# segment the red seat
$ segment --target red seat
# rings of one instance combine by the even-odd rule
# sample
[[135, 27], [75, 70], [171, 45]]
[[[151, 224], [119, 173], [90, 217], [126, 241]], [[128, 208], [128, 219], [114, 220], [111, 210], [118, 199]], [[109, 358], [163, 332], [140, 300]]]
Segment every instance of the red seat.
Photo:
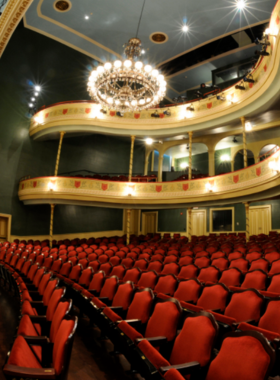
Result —
[[[268, 269], [270, 265], [269, 261], [263, 258], [258, 258], [260, 259], [254, 260], [251, 262], [250, 271], [254, 270], [255, 269], [261, 269], [265, 272], [268, 273]], [[279, 270], [280, 272], [280, 269]]]
[[224, 311], [226, 306], [229, 295], [229, 289], [223, 284], [214, 284], [216, 285], [211, 285], [205, 286], [196, 304], [201, 307], [205, 310], [219, 310], [222, 312]]
[[174, 294], [174, 297], [180, 301], [191, 302], [196, 303], [200, 295], [202, 288], [202, 284], [196, 279], [190, 279], [188, 280], [183, 280], [179, 282], [177, 289]]
[[142, 288], [149, 288], [154, 289], [155, 286], [158, 280], [158, 274], [154, 271], [149, 271], [142, 273], [139, 280], [137, 284], [137, 287]]
[[135, 268], [128, 269], [125, 274], [122, 280], [124, 282], [131, 281], [133, 283], [137, 283], [141, 275], [142, 271], [138, 268], [135, 267]]
[[177, 277], [173, 274], [168, 274], [170, 275], [160, 275], [157, 283], [154, 289], [154, 292], [157, 294], [162, 293], [170, 296], [174, 296], [173, 295], [178, 285], [178, 281]]
[[280, 259], [280, 254], [277, 252], [271, 252], [269, 253], [264, 255], [264, 258], [268, 260], [271, 263], [275, 261]]
[[249, 265], [249, 261], [244, 259], [245, 258], [238, 258], [240, 259], [235, 259], [231, 261], [229, 268], [236, 268], [240, 269], [243, 273], [246, 273], [248, 271]]
[[219, 283], [222, 283], [229, 287], [230, 286], [236, 286], [236, 287], [240, 286], [243, 275], [240, 269], [236, 268], [232, 267], [234, 268], [230, 268], [222, 272], [221, 276], [219, 280]]
[[192, 264], [188, 264], [190, 265], [182, 266], [178, 275], [178, 278], [187, 279], [192, 278], [196, 278], [199, 272], [199, 268], [196, 265]]
[[163, 267], [163, 263], [160, 261], [153, 261], [153, 262], [151, 261], [148, 266], [146, 270], [149, 271], [156, 271], [158, 274], [161, 273]]
[[221, 274], [219, 269], [217, 267], [213, 266], [209, 266], [209, 267], [201, 269], [199, 274], [198, 277], [197, 277], [200, 282], [204, 283], [209, 282], [213, 283], [217, 283], [219, 279]]
[[180, 268], [181, 268], [179, 264], [175, 263], [168, 263], [170, 264], [165, 264], [162, 269], [161, 274], [172, 274], [177, 275], [179, 272]]
[[241, 284], [241, 288], [246, 288], [244, 289], [253, 288], [259, 290], [265, 290], [268, 277], [266, 273], [260, 269], [256, 269], [256, 270], [251, 271], [246, 274], [243, 283]]
[[210, 259], [207, 257], [201, 257], [199, 258], [198, 258], [194, 260], [194, 264], [200, 268], [200, 269], [203, 268], [208, 267], [210, 264]]
[[229, 260], [225, 258], [221, 257], [221, 258], [214, 259], [214, 261], [212, 258], [212, 262], [211, 265], [216, 267], [222, 271], [223, 271], [229, 267]]

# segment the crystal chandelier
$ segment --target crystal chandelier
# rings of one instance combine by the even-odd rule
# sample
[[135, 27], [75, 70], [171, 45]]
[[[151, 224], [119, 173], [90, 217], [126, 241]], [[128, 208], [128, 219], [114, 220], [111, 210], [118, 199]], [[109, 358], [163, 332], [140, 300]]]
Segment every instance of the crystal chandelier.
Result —
[[[127, 58], [125, 61], [117, 60], [112, 63], [108, 62], [99, 66], [91, 72], [88, 83], [88, 90], [91, 98], [99, 103], [104, 107], [115, 110], [122, 113], [129, 111], [139, 111], [150, 108], [158, 104], [164, 97], [166, 93], [166, 82], [163, 75], [159, 74], [158, 70], [153, 69], [151, 65], [145, 65], [139, 60], [134, 60], [141, 56], [141, 40], [137, 38], [142, 13], [141, 14], [136, 37], [132, 38], [124, 46], [124, 52]], [[145, 4], [144, 1], [142, 12]]]

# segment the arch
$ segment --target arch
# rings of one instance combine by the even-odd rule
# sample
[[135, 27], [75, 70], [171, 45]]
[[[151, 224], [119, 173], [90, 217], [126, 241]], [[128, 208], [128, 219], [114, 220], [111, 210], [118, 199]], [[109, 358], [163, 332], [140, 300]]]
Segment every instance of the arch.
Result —
[[[233, 161], [234, 167], [234, 171], [239, 170], [244, 168], [244, 158], [243, 149], [240, 149], [235, 153]], [[255, 158], [253, 153], [251, 150], [247, 149], [247, 166], [250, 166], [255, 164]]]
[[272, 154], [276, 152], [279, 148], [278, 144], [270, 143], [265, 145], [264, 145], [259, 152], [258, 157], [259, 155], [259, 161], [261, 161], [268, 157]]

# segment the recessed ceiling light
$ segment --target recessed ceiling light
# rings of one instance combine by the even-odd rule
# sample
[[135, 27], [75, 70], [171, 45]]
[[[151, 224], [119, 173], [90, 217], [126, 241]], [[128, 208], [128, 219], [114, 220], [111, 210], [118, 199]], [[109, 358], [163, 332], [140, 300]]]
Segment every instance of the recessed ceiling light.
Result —
[[145, 54], [145, 50], [144, 49], [140, 52], [143, 54]]
[[245, 8], [246, 4], [244, 0], [241, 0], [237, 1], [236, 5], [239, 10], [241, 10]]
[[40, 86], [36, 85], [35, 87], [35, 91], [38, 92], [40, 92], [41, 88]]
[[89, 20], [89, 16], [85, 16], [86, 21], [88, 18]]
[[189, 29], [190, 28], [186, 25], [185, 24], [182, 28], [182, 29], [183, 32], [187, 32]]

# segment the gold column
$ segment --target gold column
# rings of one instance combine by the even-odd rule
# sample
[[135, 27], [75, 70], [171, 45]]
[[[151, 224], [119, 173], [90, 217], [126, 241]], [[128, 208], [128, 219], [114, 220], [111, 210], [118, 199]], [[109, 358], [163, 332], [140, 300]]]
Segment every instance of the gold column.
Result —
[[234, 160], [231, 160], [231, 172], [235, 171], [234, 170]]
[[193, 132], [190, 132], [188, 133], [189, 137], [189, 165], [188, 178], [189, 180], [192, 179], [192, 138]]
[[131, 145], [130, 158], [129, 169], [129, 173], [128, 182], [131, 182], [132, 173], [133, 167], [133, 156], [134, 146], [135, 136], [131, 136]]
[[126, 239], [126, 244], [129, 245], [130, 239], [130, 224], [131, 210], [129, 209], [127, 209], [127, 224]]
[[53, 232], [53, 224], [54, 212], [55, 204], [51, 204], [50, 207], [51, 205], [50, 223], [50, 228], [49, 232], [50, 238], [50, 247], [52, 248]]
[[243, 146], [244, 162], [244, 167], [245, 169], [248, 165], [247, 154], [247, 145], [246, 138], [245, 121], [245, 117], [241, 117], [241, 119], [243, 130]]
[[215, 176], [215, 153], [214, 149], [208, 149], [208, 165], [209, 171], [208, 169], [209, 175], [210, 176]]
[[54, 176], [57, 176], [59, 163], [60, 159], [61, 148], [62, 144], [63, 137], [65, 133], [66, 132], [60, 132], [60, 138], [58, 150], [56, 162], [55, 171]]
[[192, 229], [191, 217], [192, 215], [192, 208], [188, 208], [188, 212], [187, 216], [188, 215], [187, 219], [188, 227], [188, 235], [189, 241], [191, 241]]
[[249, 239], [250, 230], [249, 213], [249, 203], [247, 202], [244, 203], [245, 207], [246, 223], [246, 240], [248, 243]]
[[154, 156], [155, 152], [153, 149], [152, 154], [151, 169], [151, 171], [154, 171]]
[[146, 156], [145, 158], [144, 171], [144, 175], [147, 175], [148, 173], [149, 158], [149, 156]]
[[163, 154], [159, 154], [158, 169], [158, 182], [161, 182], [162, 180], [162, 175], [163, 159]]

